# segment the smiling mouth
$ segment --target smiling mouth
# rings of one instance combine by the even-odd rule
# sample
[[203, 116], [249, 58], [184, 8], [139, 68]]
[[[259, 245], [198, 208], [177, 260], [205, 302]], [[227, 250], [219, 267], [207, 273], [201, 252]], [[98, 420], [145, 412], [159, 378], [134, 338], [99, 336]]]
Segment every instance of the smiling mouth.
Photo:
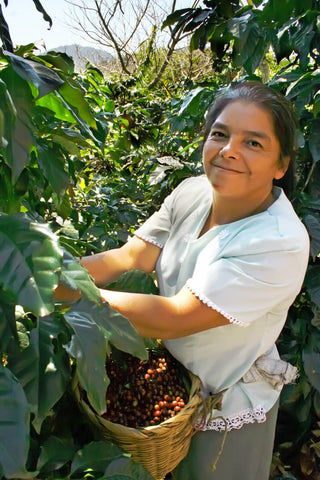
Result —
[[220, 169], [220, 170], [232, 173], [236, 173], [241, 174], [239, 173], [244, 173], [244, 172], [228, 168], [226, 168], [222, 166], [213, 164], [213, 167]]

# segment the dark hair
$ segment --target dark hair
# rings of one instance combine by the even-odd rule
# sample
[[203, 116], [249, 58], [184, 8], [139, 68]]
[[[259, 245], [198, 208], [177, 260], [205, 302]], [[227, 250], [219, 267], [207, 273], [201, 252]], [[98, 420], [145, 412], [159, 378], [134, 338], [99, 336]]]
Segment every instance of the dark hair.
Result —
[[280, 156], [280, 163], [284, 157], [289, 157], [289, 164], [286, 172], [283, 178], [279, 180], [274, 180], [274, 184], [281, 186], [290, 198], [295, 186], [295, 161], [296, 139], [298, 124], [296, 115], [292, 105], [284, 96], [267, 86], [256, 81], [247, 81], [245, 82], [232, 85], [218, 93], [213, 104], [209, 110], [202, 131], [203, 138], [201, 148], [209, 135], [212, 124], [228, 104], [238, 100], [242, 100], [256, 104], [270, 113], [274, 124], [274, 132], [280, 144], [281, 153]]

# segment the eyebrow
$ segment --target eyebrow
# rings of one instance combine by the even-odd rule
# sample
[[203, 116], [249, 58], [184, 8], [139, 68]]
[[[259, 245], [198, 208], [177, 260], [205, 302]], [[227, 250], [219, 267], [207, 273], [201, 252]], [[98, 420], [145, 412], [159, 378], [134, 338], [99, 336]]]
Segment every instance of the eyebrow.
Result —
[[[270, 136], [263, 132], [259, 131], [245, 130], [243, 133], [259, 138], [271, 141], [271, 140]], [[226, 125], [221, 122], [214, 122], [211, 127], [211, 129], [214, 128], [219, 128], [223, 129], [228, 130], [228, 129], [227, 125]]]

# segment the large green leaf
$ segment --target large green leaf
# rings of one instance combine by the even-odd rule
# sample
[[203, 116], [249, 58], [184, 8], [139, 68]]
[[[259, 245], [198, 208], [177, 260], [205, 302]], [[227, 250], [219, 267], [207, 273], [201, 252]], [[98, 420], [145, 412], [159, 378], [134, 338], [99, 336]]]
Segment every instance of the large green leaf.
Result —
[[8, 25], [3, 15], [2, 8], [1, 4], [0, 7], [0, 38], [5, 49], [9, 51], [13, 51], [14, 49], [9, 30]]
[[81, 313], [86, 311], [94, 321], [102, 330], [107, 340], [120, 350], [127, 352], [142, 359], [148, 359], [148, 354], [145, 348], [145, 344], [143, 339], [131, 323], [119, 313], [110, 307], [107, 302], [96, 304], [98, 303], [90, 303], [85, 298], [78, 302], [72, 305], [72, 311]]
[[320, 223], [318, 219], [313, 215], [308, 214], [303, 220], [308, 230], [308, 232], [311, 238], [310, 253], [310, 254], [314, 260], [319, 254], [320, 252]]
[[305, 279], [305, 284], [307, 288], [307, 292], [309, 293], [311, 299], [316, 305], [320, 306], [320, 285], [319, 281], [320, 275], [320, 268], [319, 264], [314, 266], [309, 266], [307, 272]]
[[320, 128], [320, 119], [318, 118], [313, 121], [311, 131], [309, 137], [309, 146], [312, 157], [314, 163], [320, 161], [320, 134], [319, 136]]
[[152, 277], [144, 272], [139, 270], [133, 270], [125, 273], [115, 282], [108, 286], [109, 289], [130, 292], [152, 294], [159, 294], [159, 290], [156, 286]]
[[94, 117], [90, 110], [89, 104], [85, 99], [82, 91], [77, 83], [70, 78], [69, 77], [64, 84], [59, 90], [60, 95], [64, 98], [67, 103], [75, 107], [80, 117], [91, 127], [96, 129], [96, 122]]
[[23, 58], [9, 52], [6, 52], [6, 55], [9, 56], [12, 65], [15, 71], [25, 80], [31, 83], [37, 87], [39, 93], [38, 98], [42, 97], [60, 87], [64, 82], [59, 76], [56, 72], [42, 64], [28, 59]]
[[8, 366], [19, 381], [24, 390], [31, 410], [34, 415], [33, 424], [39, 433], [43, 421], [50, 413], [52, 408], [65, 392], [67, 386], [71, 379], [70, 370], [69, 358], [61, 344], [58, 337], [64, 335], [65, 343], [69, 338], [65, 325], [59, 317], [55, 316], [49, 316], [43, 318], [38, 322], [38, 326], [30, 332], [30, 343], [28, 347], [23, 349], [19, 348], [16, 342], [12, 341], [8, 351]]
[[39, 322], [39, 375], [38, 410], [33, 422], [34, 426], [39, 433], [43, 421], [49, 414], [53, 407], [64, 394], [71, 379], [70, 361], [62, 342], [62, 337], [64, 338], [64, 342], [68, 342], [69, 334], [66, 329], [66, 325], [58, 315], [52, 315], [42, 318]]
[[67, 106], [63, 100], [53, 92], [52, 92], [45, 96], [36, 100], [36, 105], [49, 109], [53, 112], [56, 119], [64, 121], [71, 123], [76, 123], [76, 119], [71, 110]]
[[58, 244], [58, 238], [52, 233], [47, 225], [31, 222], [25, 215], [19, 214], [10, 216], [2, 214], [0, 218], [0, 255], [2, 266], [0, 273], [0, 284], [11, 297], [14, 302], [39, 316], [43, 316], [53, 311], [53, 292], [58, 283], [58, 274], [62, 261], [62, 253]]
[[46, 473], [50, 474], [63, 466], [68, 462], [73, 459], [76, 449], [74, 443], [68, 439], [62, 439], [55, 436], [51, 436], [44, 441], [41, 447], [41, 452], [38, 461], [37, 468], [42, 475]]
[[39, 331], [37, 326], [30, 333], [30, 340], [26, 348], [21, 349], [20, 345], [16, 341], [12, 341], [8, 349], [8, 366], [12, 372], [19, 381], [20, 385], [23, 387], [31, 412], [37, 414], [38, 406], [39, 382]]
[[25, 470], [29, 445], [29, 407], [23, 390], [8, 368], [2, 366], [0, 361], [0, 463], [6, 478], [26, 478], [31, 475]]
[[109, 464], [116, 459], [129, 454], [125, 454], [119, 447], [109, 442], [97, 441], [96, 442], [92, 442], [86, 445], [82, 449], [77, 452], [71, 466], [71, 475], [82, 473], [89, 469], [99, 473], [103, 473]]
[[94, 304], [81, 300], [74, 304], [70, 310], [64, 314], [66, 320], [74, 331], [74, 333], [68, 350], [71, 356], [76, 359], [76, 370], [80, 385], [86, 390], [89, 401], [93, 408], [100, 414], [104, 413], [106, 409], [106, 390], [109, 383], [109, 380], [106, 374], [105, 364], [108, 351], [108, 344], [102, 331], [97, 324], [93, 312]]
[[49, 148], [49, 146], [45, 145], [38, 145], [37, 152], [38, 150], [38, 155], [39, 165], [43, 172], [45, 177], [48, 181], [53, 191], [60, 195], [62, 195], [70, 184], [69, 177], [68, 173], [65, 171], [65, 167], [64, 160], [62, 156], [57, 147], [53, 148]]
[[11, 336], [17, 336], [15, 317], [15, 310], [13, 305], [9, 305], [1, 301], [0, 306], [0, 351], [5, 352], [7, 351], [7, 348], [11, 338]]
[[80, 289], [82, 296], [93, 302], [97, 304], [101, 304], [101, 298], [99, 290], [95, 285], [92, 278], [87, 271], [69, 252], [65, 250], [64, 252], [63, 265], [63, 269], [60, 278], [60, 282], [65, 285], [72, 290]]
[[[13, 108], [16, 113], [13, 122], [13, 126], [11, 126], [11, 119], [7, 131], [6, 140], [8, 141], [8, 145], [4, 153], [4, 157], [7, 164], [12, 169], [12, 179], [14, 184], [17, 179], [30, 160], [30, 153], [34, 140], [33, 136], [32, 111], [34, 100], [28, 83], [17, 74], [10, 65], [0, 72], [2, 79], [6, 84], [12, 101]], [[6, 105], [8, 105], [6, 97]]]
[[104, 473], [103, 479], [116, 480], [151, 480], [154, 478], [142, 465], [135, 462], [129, 457], [124, 456], [119, 458], [114, 459], [107, 467]]
[[145, 348], [144, 340], [129, 321], [119, 313], [111, 308], [107, 303], [103, 303], [102, 306], [91, 306], [92, 315], [96, 323], [102, 328], [107, 339], [117, 348], [128, 353], [145, 360], [148, 358], [148, 354]]

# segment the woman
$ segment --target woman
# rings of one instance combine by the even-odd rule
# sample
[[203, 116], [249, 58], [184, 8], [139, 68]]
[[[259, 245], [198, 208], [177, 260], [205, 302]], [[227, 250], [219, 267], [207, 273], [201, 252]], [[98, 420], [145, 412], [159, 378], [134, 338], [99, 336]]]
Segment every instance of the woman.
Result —
[[[284, 376], [291, 368], [279, 359], [275, 343], [283, 327], [289, 309], [301, 287], [308, 262], [309, 242], [307, 232], [296, 215], [283, 190], [273, 184], [285, 180], [292, 181], [296, 125], [291, 105], [280, 95], [260, 83], [248, 82], [231, 87], [218, 97], [208, 114], [204, 130], [202, 150], [205, 175], [185, 180], [166, 198], [160, 210], [151, 217], [123, 247], [96, 255], [85, 257], [81, 261], [101, 288], [129, 269], [157, 272], [160, 292], [158, 296], [100, 290], [102, 298], [131, 321], [143, 337], [161, 338], [170, 352], [191, 371], [200, 377], [204, 396], [223, 391], [222, 410], [217, 413], [227, 421], [228, 433], [223, 451], [214, 471], [210, 468], [220, 448], [225, 424], [221, 419], [209, 418], [193, 438], [189, 453], [173, 473], [176, 480], [267, 480], [269, 476], [279, 395], [283, 383], [293, 380]], [[276, 376], [275, 371], [284, 366], [283, 375]]]

